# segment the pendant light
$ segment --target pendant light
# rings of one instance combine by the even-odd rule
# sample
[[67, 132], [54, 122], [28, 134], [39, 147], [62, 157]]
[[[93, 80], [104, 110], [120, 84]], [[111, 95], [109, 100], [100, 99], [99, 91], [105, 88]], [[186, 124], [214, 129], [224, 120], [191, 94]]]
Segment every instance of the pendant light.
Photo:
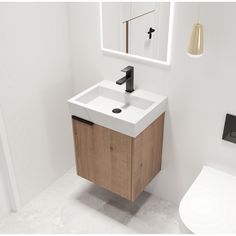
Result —
[[198, 3], [198, 22], [195, 24], [193, 26], [192, 32], [190, 40], [188, 49], [188, 53], [190, 56], [197, 57], [201, 56], [203, 54], [204, 46], [203, 29], [203, 25], [199, 23], [200, 11], [200, 3]]

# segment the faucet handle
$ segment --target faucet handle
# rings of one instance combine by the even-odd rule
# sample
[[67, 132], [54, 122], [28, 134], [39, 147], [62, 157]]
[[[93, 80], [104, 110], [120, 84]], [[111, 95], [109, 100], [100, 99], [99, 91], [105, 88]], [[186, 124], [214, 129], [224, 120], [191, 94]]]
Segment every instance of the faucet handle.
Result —
[[134, 70], [134, 67], [132, 66], [128, 66], [123, 69], [120, 71], [127, 73]]

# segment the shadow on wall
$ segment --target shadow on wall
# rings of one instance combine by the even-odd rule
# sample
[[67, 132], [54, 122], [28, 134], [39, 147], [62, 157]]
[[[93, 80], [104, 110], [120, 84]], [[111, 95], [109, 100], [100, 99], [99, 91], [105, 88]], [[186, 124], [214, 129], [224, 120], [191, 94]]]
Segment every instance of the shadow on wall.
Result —
[[[193, 160], [192, 156], [185, 156], [185, 152], [191, 153], [193, 149], [196, 150], [196, 144], [199, 142], [196, 136], [195, 138], [193, 132], [197, 132], [196, 130], [188, 129], [189, 125], [188, 120], [189, 119], [188, 114], [176, 116], [176, 110], [171, 107], [173, 102], [169, 98], [167, 110], [165, 116], [164, 140], [163, 141], [162, 167], [160, 172], [147, 187], [146, 190], [154, 193], [164, 199], [169, 199], [167, 200], [179, 203], [187, 190], [191, 186], [192, 182], [197, 176], [201, 170], [203, 164], [202, 157], [202, 150], [198, 150], [191, 155], [197, 155], [198, 157], [197, 161]], [[173, 196], [173, 192], [175, 193], [174, 197], [176, 201], [173, 201], [172, 197], [167, 198], [166, 196]], [[187, 140], [184, 142], [179, 142], [178, 137], [182, 137], [182, 140]], [[177, 123], [182, 124], [177, 126]], [[185, 126], [185, 129], [180, 128]]]
[[[44, 117], [44, 121], [46, 128], [47, 136], [47, 142], [49, 149], [50, 153], [51, 169], [55, 169], [55, 173], [60, 169], [62, 174], [64, 173], [65, 167], [65, 163], [69, 170], [74, 163], [74, 154], [72, 128], [71, 122], [71, 118], [69, 112], [67, 101], [71, 96], [72, 86], [67, 80], [63, 80], [41, 92], [41, 97], [45, 116]], [[65, 162], [66, 158], [69, 161]], [[57, 163], [57, 166], [54, 164]]]
[[[67, 170], [74, 165], [73, 138], [72, 131], [71, 118], [69, 112], [67, 101], [71, 96], [72, 86], [67, 80], [63, 80], [47, 89], [42, 91], [41, 95], [43, 102], [43, 107], [44, 111], [43, 114], [45, 114], [44, 119], [46, 127], [47, 136], [47, 141], [50, 153], [51, 161], [51, 170], [56, 169], [55, 173], [59, 168], [62, 173], [65, 169], [65, 162], [68, 166]], [[54, 166], [56, 162], [57, 166]]]

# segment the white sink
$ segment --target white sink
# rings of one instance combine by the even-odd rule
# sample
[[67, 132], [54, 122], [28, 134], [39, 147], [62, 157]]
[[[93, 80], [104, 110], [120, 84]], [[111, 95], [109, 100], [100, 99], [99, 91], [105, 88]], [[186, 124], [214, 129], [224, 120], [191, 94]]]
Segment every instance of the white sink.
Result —
[[[104, 80], [99, 83], [82, 92], [68, 100], [71, 114], [80, 118], [90, 121], [94, 123], [127, 135], [132, 137], [136, 137], [139, 134], [166, 110], [167, 101], [167, 97], [148, 92], [144, 90], [138, 89], [131, 93], [125, 92], [125, 85], [120, 86], [111, 81]], [[115, 108], [121, 108], [121, 113], [114, 113], [111, 111]]]

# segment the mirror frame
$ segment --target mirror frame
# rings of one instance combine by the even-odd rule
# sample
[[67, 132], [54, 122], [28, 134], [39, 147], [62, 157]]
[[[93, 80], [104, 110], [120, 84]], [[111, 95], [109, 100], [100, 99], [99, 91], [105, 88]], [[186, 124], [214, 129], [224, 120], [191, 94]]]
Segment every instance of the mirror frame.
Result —
[[103, 53], [103, 54], [108, 55], [114, 56], [125, 59], [131, 60], [135, 62], [142, 62], [144, 63], [158, 65], [164, 67], [170, 67], [171, 63], [172, 42], [173, 29], [174, 17], [174, 11], [175, 3], [171, 1], [170, 4], [170, 11], [169, 22], [168, 37], [168, 41], [167, 52], [166, 61], [163, 61], [141, 56], [130, 54], [126, 54], [126, 53], [110, 49], [105, 48], [103, 44], [103, 34], [102, 15], [102, 2], [101, 0], [99, 4], [100, 12], [100, 25], [101, 49]]

